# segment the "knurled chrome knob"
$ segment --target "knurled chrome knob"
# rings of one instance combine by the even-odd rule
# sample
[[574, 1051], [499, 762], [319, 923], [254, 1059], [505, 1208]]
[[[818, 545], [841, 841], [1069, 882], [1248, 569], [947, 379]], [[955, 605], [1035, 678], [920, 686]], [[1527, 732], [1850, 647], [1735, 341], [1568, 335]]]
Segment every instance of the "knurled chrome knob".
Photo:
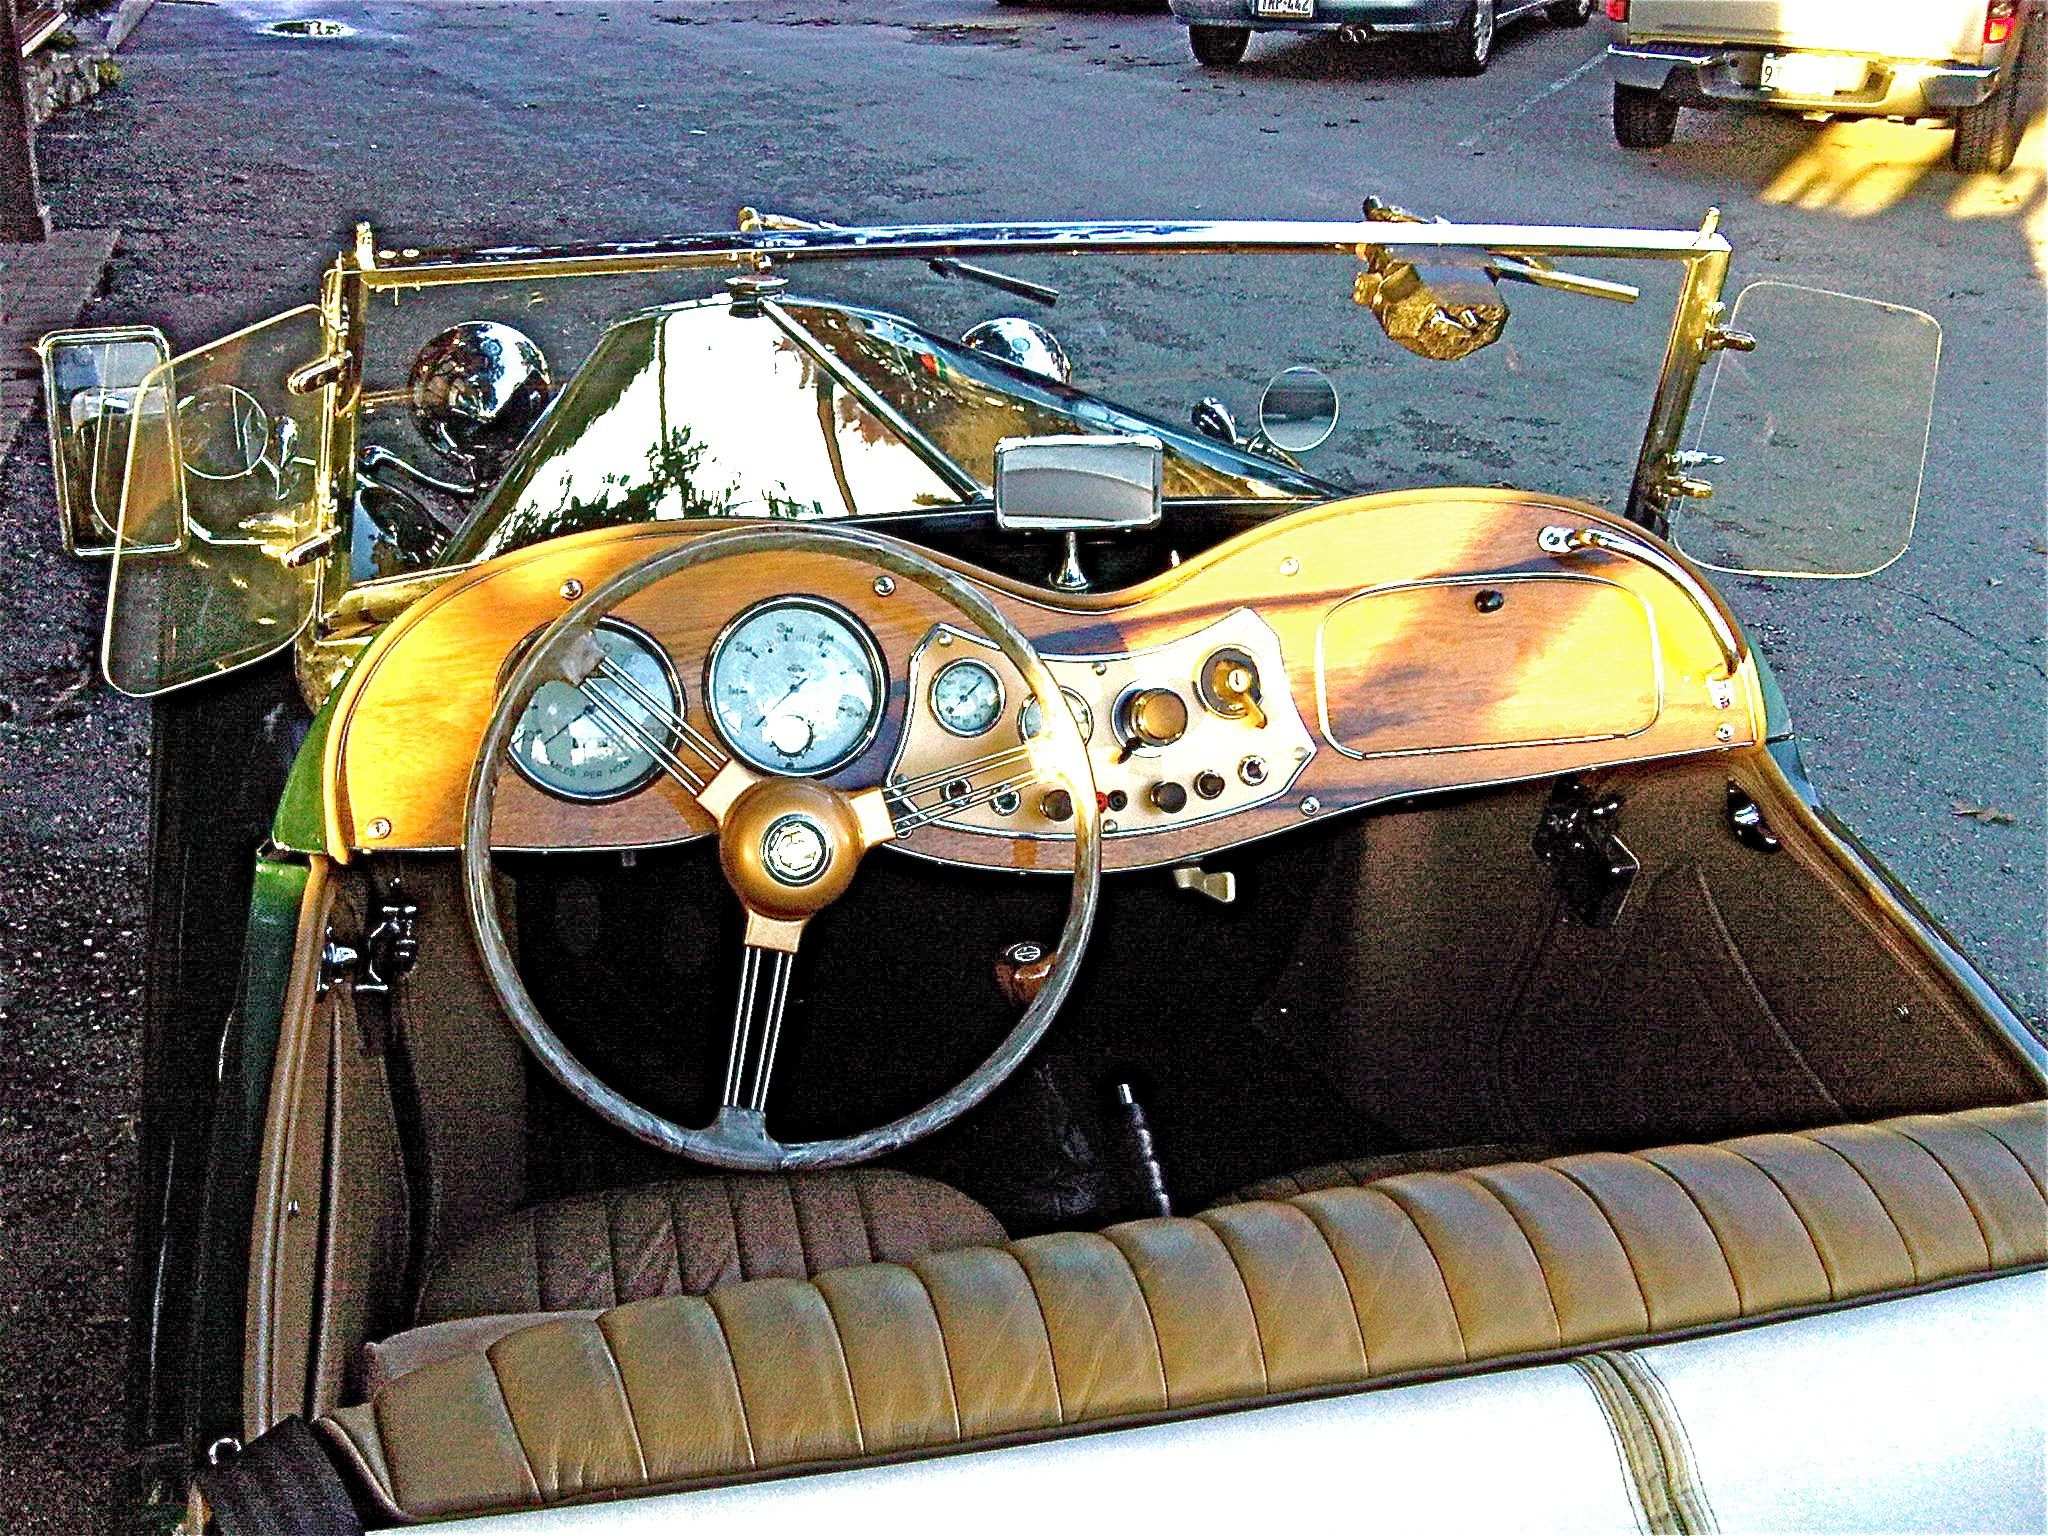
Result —
[[1121, 734], [1130, 744], [1163, 748], [1177, 741], [1186, 733], [1189, 721], [1188, 706], [1178, 693], [1168, 687], [1141, 688], [1125, 696], [1120, 709]]

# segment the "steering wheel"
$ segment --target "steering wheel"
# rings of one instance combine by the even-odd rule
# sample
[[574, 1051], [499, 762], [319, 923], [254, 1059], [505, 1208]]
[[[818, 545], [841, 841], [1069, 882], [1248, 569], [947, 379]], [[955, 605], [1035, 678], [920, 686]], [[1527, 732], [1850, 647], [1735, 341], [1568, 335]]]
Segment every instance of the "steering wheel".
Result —
[[[1097, 800], [1085, 742], [1052, 674], [1025, 635], [975, 588], [908, 546], [871, 533], [778, 525], [712, 533], [666, 548], [628, 567], [575, 601], [526, 652], [501, 690], [473, 766], [466, 799], [461, 860], [467, 912], [489, 980], [523, 1042], [558, 1083], [601, 1117], [651, 1146], [714, 1166], [753, 1170], [840, 1166], [873, 1159], [950, 1124], [1005, 1081], [1045, 1034], [1074, 983], [1100, 896], [1101, 850]], [[1073, 870], [1067, 915], [1053, 955], [1028, 972], [1037, 984], [1012, 1029], [972, 1073], [930, 1103], [885, 1125], [853, 1135], [787, 1145], [768, 1133], [766, 1107], [799, 941], [809, 919], [845, 892], [864, 853], [934, 816], [910, 797], [935, 776], [848, 792], [810, 779], [759, 772], [616, 675], [593, 635], [602, 619], [659, 582], [691, 580], [693, 607], [717, 603], [721, 586], [710, 569], [732, 558], [816, 553], [864, 566], [878, 595], [905, 580], [940, 598], [1015, 665], [1038, 704], [1040, 727], [1022, 748], [944, 772], [937, 781], [1020, 763], [1031, 780], [1062, 782], [1073, 799]], [[617, 686], [591, 695], [615, 730], [628, 730], [717, 823], [721, 869], [746, 913], [741, 975], [719, 1108], [710, 1125], [689, 1128], [646, 1107], [595, 1075], [549, 1026], [518, 973], [501, 912], [489, 843], [497, 792], [514, 732], [539, 688], [555, 680], [586, 691], [600, 678]], [[616, 703], [628, 694], [654, 725], [638, 730]]]

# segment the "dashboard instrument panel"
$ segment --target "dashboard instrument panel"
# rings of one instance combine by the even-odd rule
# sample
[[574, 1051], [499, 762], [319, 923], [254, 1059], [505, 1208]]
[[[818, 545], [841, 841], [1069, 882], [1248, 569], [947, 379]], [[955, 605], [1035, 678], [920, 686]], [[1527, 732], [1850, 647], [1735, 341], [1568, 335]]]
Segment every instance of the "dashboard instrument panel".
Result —
[[[1720, 600], [1661, 541], [1595, 507], [1535, 493], [1476, 489], [1393, 493], [1341, 501], [1281, 516], [1123, 591], [1071, 595], [1030, 587], [940, 556], [1033, 639], [1089, 742], [1109, 870], [1180, 863], [1308, 822], [1397, 798], [1755, 743], [1764, 719], [1753, 664]], [[1068, 870], [1067, 805], [1016, 768], [1039, 708], [1013, 667], [938, 597], [843, 556], [812, 553], [721, 560], [714, 580], [656, 582], [608, 619], [602, 642], [633, 678], [595, 708], [542, 691], [518, 732], [492, 835], [499, 848], [622, 849], [674, 844], [713, 830], [687, 790], [654, 769], [659, 703], [760, 769], [858, 789], [886, 781], [919, 785], [915, 831], [890, 846], [947, 862], [1002, 870]], [[605, 529], [528, 548], [456, 574], [379, 635], [337, 694], [324, 747], [328, 852], [454, 848], [473, 756], [509, 662], [574, 597], [655, 550], [732, 522]]]

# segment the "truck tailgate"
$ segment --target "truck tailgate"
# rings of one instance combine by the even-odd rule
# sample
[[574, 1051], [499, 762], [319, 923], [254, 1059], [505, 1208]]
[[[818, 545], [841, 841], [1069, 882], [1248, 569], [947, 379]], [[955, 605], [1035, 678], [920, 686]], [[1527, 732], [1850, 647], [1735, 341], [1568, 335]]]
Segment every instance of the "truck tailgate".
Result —
[[1631, 0], [1627, 24], [1629, 42], [1679, 40], [1806, 48], [1908, 59], [1975, 61], [1980, 52], [1987, 0]]

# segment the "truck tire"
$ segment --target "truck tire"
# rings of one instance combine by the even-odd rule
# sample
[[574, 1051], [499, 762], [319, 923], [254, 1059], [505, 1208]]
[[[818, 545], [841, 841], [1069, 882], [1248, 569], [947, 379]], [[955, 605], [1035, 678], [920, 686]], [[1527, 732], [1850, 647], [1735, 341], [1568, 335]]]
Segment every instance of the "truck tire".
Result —
[[2017, 119], [2018, 84], [2024, 60], [2016, 49], [1995, 90], [1980, 105], [1961, 109], [1956, 113], [1950, 158], [1954, 170], [1965, 174], [2005, 172], [2012, 163], [2020, 134]]
[[1668, 146], [1673, 138], [1680, 107], [1657, 91], [1617, 84], [1613, 91], [1613, 124], [1617, 144], [1630, 149], [1652, 149]]
[[1546, 18], [1555, 25], [1570, 27], [1584, 26], [1589, 20], [1593, 10], [1593, 0], [1559, 0], [1546, 7]]
[[1435, 64], [1442, 73], [1466, 76], [1476, 76], [1484, 73], [1489, 65], [1497, 30], [1496, 0], [1470, 0], [1455, 27], [1434, 40], [1433, 51]]
[[1231, 67], [1240, 63], [1246, 54], [1251, 34], [1249, 28], [1191, 25], [1188, 30], [1191, 49], [1196, 60], [1207, 67]]

